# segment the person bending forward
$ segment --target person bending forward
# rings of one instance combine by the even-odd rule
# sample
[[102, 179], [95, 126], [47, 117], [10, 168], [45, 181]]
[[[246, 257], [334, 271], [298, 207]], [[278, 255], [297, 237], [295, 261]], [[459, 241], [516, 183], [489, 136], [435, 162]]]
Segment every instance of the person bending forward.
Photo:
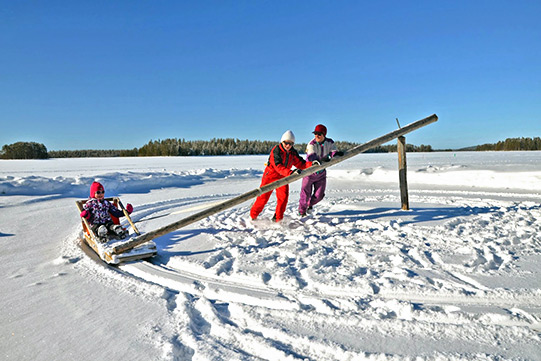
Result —
[[[325, 197], [326, 181], [326, 170], [324, 169], [304, 178], [303, 177], [298, 210], [301, 216], [306, 216], [307, 210], [311, 210], [313, 206], [321, 201]], [[333, 140], [326, 137], [327, 129], [324, 125], [318, 124], [313, 132], [315, 138], [309, 142], [306, 149], [307, 161], [317, 161], [324, 162], [328, 161], [335, 156], [340, 156], [345, 153], [337, 151]]]
[[[292, 131], [288, 130], [282, 135], [280, 143], [272, 148], [261, 182], [261, 187], [290, 175], [295, 172], [300, 173], [300, 169], [305, 169], [311, 166], [313, 162], [307, 161], [300, 157], [298, 153], [293, 146], [295, 141], [295, 137]], [[276, 189], [277, 203], [275, 213], [272, 220], [278, 222], [283, 219], [288, 200], [289, 192], [289, 185], [287, 184]], [[250, 215], [254, 221], [263, 210], [271, 195], [272, 190], [257, 197], [251, 208]], [[297, 170], [291, 170], [292, 166], [296, 166]]]

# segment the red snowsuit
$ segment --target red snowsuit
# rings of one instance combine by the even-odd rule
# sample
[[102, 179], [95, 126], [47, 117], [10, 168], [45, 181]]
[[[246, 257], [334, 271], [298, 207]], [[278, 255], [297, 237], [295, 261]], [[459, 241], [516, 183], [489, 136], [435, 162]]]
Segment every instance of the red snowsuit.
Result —
[[[312, 162], [307, 162], [299, 156], [298, 152], [292, 147], [288, 152], [283, 146], [283, 142], [272, 148], [261, 182], [261, 187], [292, 174], [292, 165], [299, 169], [305, 169], [311, 166]], [[280, 221], [283, 217], [287, 204], [289, 192], [289, 186], [287, 184], [276, 189], [277, 203], [275, 214], [276, 221]], [[250, 213], [251, 219], [256, 219], [258, 215], [262, 212], [272, 193], [271, 191], [258, 196], [251, 209]]]

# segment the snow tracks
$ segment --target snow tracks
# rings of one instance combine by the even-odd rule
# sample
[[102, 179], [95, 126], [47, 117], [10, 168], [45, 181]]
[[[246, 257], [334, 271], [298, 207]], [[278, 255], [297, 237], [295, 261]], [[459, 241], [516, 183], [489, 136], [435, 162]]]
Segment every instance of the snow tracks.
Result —
[[[163, 288], [162, 299], [171, 317], [164, 332], [162, 324], [153, 336], [167, 359], [265, 359], [395, 360], [407, 358], [434, 359], [536, 359], [541, 349], [541, 299], [538, 269], [534, 265], [540, 261], [541, 210], [538, 204], [527, 200], [509, 201], [493, 195], [492, 200], [470, 194], [418, 192], [411, 193], [412, 211], [401, 211], [390, 206], [388, 191], [334, 191], [316, 209], [316, 213], [305, 218], [291, 217], [278, 224], [270, 222], [270, 209], [257, 221], [247, 220], [247, 207], [230, 210], [200, 222], [189, 240], [185, 232], [171, 244], [163, 246], [153, 263], [141, 262], [120, 266], [121, 270], [134, 276], [142, 282]], [[296, 205], [294, 201], [287, 212], [292, 215]], [[197, 252], [193, 248], [194, 243], [201, 245]]]

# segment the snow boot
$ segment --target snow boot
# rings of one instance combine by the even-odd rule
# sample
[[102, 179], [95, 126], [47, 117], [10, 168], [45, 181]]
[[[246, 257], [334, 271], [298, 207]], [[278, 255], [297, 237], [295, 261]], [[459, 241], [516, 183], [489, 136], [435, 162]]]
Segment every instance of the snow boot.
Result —
[[105, 225], [102, 225], [98, 227], [97, 232], [98, 237], [106, 237], [108, 232], [108, 231]]
[[96, 233], [97, 233], [97, 235], [99, 242], [104, 243], [108, 242], [108, 238], [107, 237], [108, 231], [105, 225], [100, 225], [102, 226], [99, 226]]
[[116, 225], [112, 227], [112, 229], [115, 233], [120, 239], [126, 238], [127, 234], [126, 230], [124, 230], [120, 225]]

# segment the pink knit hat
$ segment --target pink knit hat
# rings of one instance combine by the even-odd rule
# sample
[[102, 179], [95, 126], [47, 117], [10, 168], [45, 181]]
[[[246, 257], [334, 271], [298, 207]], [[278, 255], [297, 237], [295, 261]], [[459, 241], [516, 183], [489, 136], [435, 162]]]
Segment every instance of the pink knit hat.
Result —
[[93, 198], [95, 197], [95, 193], [100, 190], [104, 191], [104, 189], [103, 185], [98, 182], [94, 182], [91, 184], [90, 191], [90, 197]]

